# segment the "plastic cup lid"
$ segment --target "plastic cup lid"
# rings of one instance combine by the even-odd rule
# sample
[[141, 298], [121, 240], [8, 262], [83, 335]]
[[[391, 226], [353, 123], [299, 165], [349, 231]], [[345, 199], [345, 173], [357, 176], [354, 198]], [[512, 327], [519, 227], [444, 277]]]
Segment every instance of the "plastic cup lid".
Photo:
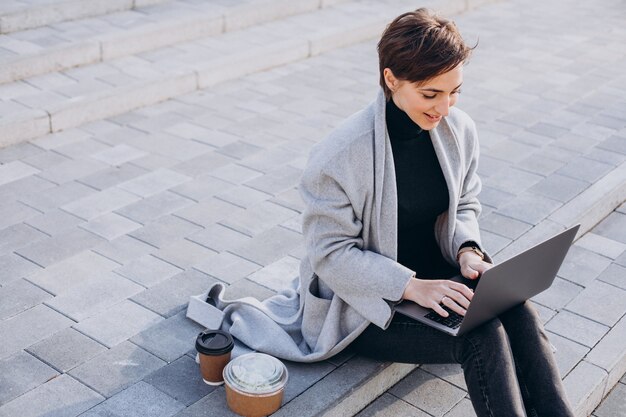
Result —
[[286, 384], [288, 377], [287, 369], [281, 361], [269, 355], [260, 353], [250, 353], [238, 357], [228, 363], [224, 370], [224, 380], [233, 388], [244, 393], [255, 394], [265, 394], [275, 392], [281, 389]]
[[200, 353], [208, 355], [221, 355], [230, 352], [234, 346], [234, 341], [231, 335], [227, 332], [220, 330], [206, 330], [199, 334], [196, 340], [196, 350]]

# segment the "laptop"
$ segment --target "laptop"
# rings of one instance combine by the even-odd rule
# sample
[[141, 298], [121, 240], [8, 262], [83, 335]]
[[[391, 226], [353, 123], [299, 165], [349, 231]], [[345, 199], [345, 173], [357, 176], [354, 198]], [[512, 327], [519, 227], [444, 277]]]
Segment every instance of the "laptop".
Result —
[[451, 314], [446, 319], [431, 309], [423, 307], [414, 302], [406, 300], [396, 306], [395, 311], [454, 336], [462, 335], [511, 308], [529, 299], [550, 287], [575, 237], [580, 225], [576, 225], [495, 266], [484, 272], [478, 280], [470, 280], [459, 275], [450, 279], [466, 285], [474, 290], [474, 295], [464, 317], [444, 307]]

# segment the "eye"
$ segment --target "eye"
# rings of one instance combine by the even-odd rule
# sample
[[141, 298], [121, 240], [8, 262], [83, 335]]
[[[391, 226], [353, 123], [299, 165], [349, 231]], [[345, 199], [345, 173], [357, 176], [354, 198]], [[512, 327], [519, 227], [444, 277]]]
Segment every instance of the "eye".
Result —
[[453, 91], [452, 94], [457, 94], [455, 95], [461, 94], [461, 90], [455, 90], [457, 91]]
[[429, 99], [433, 99], [437, 96], [435, 95], [437, 94], [431, 95], [422, 94], [424, 98]]

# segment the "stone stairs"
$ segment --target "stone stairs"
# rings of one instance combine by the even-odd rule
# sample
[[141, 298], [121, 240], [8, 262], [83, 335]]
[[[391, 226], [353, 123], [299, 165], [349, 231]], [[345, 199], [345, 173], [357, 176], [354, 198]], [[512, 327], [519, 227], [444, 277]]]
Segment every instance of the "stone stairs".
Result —
[[[409, 1], [248, 0], [233, 2], [194, 2], [190, 0], [177, 0], [76, 20], [66, 21], [13, 33], [0, 35], [0, 124], [0, 146], [9, 145], [116, 115], [245, 75], [309, 57], [331, 49], [348, 45], [377, 36], [390, 18], [414, 7], [413, 2]], [[453, 13], [466, 9], [466, 1], [449, 0], [445, 2], [429, 2], [445, 13]]]

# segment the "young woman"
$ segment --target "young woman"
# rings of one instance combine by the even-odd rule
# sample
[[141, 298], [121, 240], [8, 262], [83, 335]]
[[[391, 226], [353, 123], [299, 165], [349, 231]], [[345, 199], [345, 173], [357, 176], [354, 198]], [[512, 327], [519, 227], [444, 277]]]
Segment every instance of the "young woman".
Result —
[[572, 416], [545, 331], [534, 309], [526, 302], [461, 337], [453, 337], [394, 312], [395, 304], [408, 299], [447, 317], [446, 308], [464, 315], [474, 293], [466, 286], [447, 279], [459, 273], [470, 279], [477, 279], [491, 264], [481, 245], [477, 218], [481, 210], [477, 196], [481, 187], [477, 172], [479, 149], [475, 125], [468, 115], [455, 108], [463, 81], [463, 66], [472, 51], [464, 42], [453, 23], [422, 9], [399, 16], [389, 25], [378, 44], [381, 92], [371, 105], [352, 116], [313, 149], [299, 188], [305, 204], [303, 227], [307, 256], [302, 260], [299, 279], [290, 288], [264, 302], [221, 300], [222, 286], [218, 284], [210, 293], [225, 316], [222, 327], [252, 348], [294, 361], [314, 361], [328, 358], [350, 345], [360, 354], [383, 360], [412, 363], [461, 363], [472, 403], [478, 416]]

